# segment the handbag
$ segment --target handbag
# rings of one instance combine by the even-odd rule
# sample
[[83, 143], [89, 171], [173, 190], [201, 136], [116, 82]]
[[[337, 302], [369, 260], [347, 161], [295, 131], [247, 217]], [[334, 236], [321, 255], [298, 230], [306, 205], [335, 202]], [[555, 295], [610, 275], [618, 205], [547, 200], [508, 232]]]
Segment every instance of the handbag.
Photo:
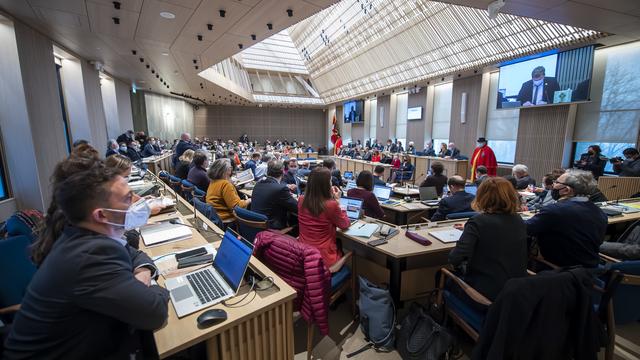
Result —
[[416, 303], [412, 303], [408, 314], [403, 320], [401, 324], [396, 345], [398, 351], [403, 359], [414, 360], [434, 360], [445, 359], [453, 351], [454, 339], [447, 329], [439, 324], [429, 316], [428, 311], [425, 307]]

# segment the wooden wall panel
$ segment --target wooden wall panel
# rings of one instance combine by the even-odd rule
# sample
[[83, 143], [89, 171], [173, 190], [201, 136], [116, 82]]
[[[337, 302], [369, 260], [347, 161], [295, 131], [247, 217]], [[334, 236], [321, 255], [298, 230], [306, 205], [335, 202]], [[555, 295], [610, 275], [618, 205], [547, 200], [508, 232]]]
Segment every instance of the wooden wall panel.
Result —
[[[482, 80], [482, 75], [478, 75], [453, 81], [450, 133], [449, 138], [451, 143], [453, 141], [460, 150], [462, 155], [469, 156], [473, 153], [477, 139], [478, 113], [480, 105], [480, 100]], [[461, 103], [462, 93], [467, 93], [466, 119], [465, 123], [461, 123]]]
[[515, 157], [515, 162], [524, 164], [528, 166], [530, 175], [539, 183], [543, 175], [551, 171], [552, 169], [561, 167], [565, 142], [565, 134], [567, 130], [569, 115], [569, 105], [562, 105], [537, 108], [525, 108], [521, 109], [520, 113], [518, 133]]
[[322, 109], [295, 109], [287, 108], [228, 106], [205, 106], [195, 112], [195, 135], [200, 137], [207, 136], [213, 139], [238, 139], [243, 133], [247, 133], [250, 139], [260, 141], [282, 139], [286, 138], [290, 141], [294, 139], [316, 146], [326, 144], [330, 129], [327, 129], [325, 114]]
[[416, 147], [419, 151], [423, 150], [425, 139], [424, 139], [426, 116], [427, 110], [426, 106], [427, 88], [425, 87], [417, 94], [408, 94], [408, 108], [417, 107], [422, 107], [422, 120], [407, 120], [407, 146], [409, 141], [413, 141]]

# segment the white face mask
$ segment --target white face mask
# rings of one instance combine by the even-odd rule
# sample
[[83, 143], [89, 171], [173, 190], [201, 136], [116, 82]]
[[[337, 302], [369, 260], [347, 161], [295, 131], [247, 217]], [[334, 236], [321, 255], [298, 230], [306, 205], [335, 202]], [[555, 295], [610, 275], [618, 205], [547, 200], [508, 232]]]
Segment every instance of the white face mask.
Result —
[[540, 79], [538, 80], [533, 80], [533, 84], [536, 86], [538, 86], [542, 84], [544, 79]]
[[122, 227], [126, 231], [138, 228], [146, 224], [148, 220], [151, 213], [151, 209], [145, 199], [140, 199], [139, 201], [131, 205], [127, 210], [111, 209], [106, 208], [105, 210], [115, 212], [125, 212], [125, 220], [124, 224], [120, 224], [108, 222], [107, 223], [111, 225]]

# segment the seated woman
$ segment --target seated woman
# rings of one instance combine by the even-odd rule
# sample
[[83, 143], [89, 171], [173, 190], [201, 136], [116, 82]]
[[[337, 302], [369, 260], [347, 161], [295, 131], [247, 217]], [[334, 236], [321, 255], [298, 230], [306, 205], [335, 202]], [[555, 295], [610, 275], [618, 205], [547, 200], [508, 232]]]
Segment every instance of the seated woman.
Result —
[[214, 207], [218, 215], [224, 223], [234, 222], [233, 209], [236, 205], [247, 209], [252, 199], [241, 200], [234, 185], [230, 181], [233, 168], [230, 159], [225, 158], [215, 160], [207, 175], [211, 181], [208, 188], [206, 196], [206, 202]]
[[380, 162], [381, 160], [380, 152], [378, 150], [374, 150], [370, 161], [373, 162]]
[[356, 188], [348, 190], [347, 195], [349, 197], [357, 198], [363, 200], [363, 208], [366, 216], [380, 219], [384, 217], [384, 212], [379, 203], [376, 197], [372, 192], [373, 188], [373, 174], [369, 171], [365, 170], [360, 172], [356, 180]]
[[471, 208], [480, 213], [469, 219], [464, 226], [463, 233], [456, 245], [449, 255], [449, 261], [455, 268], [461, 268], [463, 280], [493, 302], [508, 279], [527, 276], [527, 232], [525, 223], [517, 212], [520, 206], [517, 194], [512, 185], [507, 179], [492, 177], [484, 181], [479, 187]]
[[186, 179], [190, 170], [195, 152], [195, 151], [191, 149], [187, 149], [179, 158], [179, 162], [176, 166], [174, 175], [181, 179]]
[[435, 187], [438, 196], [441, 197], [443, 193], [443, 189], [447, 186], [447, 176], [443, 175], [444, 167], [442, 163], [436, 161], [431, 164], [431, 173], [420, 185], [420, 187]]
[[449, 149], [448, 151], [447, 144], [445, 143], [441, 143], [441, 145], [439, 153], [438, 152], [437, 156], [443, 158], [447, 156], [451, 156], [451, 153]]
[[206, 153], [200, 150], [194, 153], [193, 161], [193, 165], [189, 171], [187, 176], [187, 180], [193, 184], [199, 189], [203, 191], [207, 191], [209, 186], [209, 179], [207, 175], [207, 171], [209, 164], [208, 158]]
[[414, 170], [414, 166], [409, 155], [404, 155], [403, 160], [398, 170], [392, 171], [392, 176], [391, 183], [399, 181], [407, 180], [411, 179]]
[[341, 192], [339, 188], [331, 185], [331, 171], [324, 167], [318, 167], [310, 173], [304, 195], [299, 197], [298, 208], [299, 230], [299, 241], [318, 248], [326, 266], [333, 272], [337, 272], [341, 267], [339, 261], [342, 257], [341, 251], [337, 248], [336, 239], [336, 227], [343, 229], [349, 228], [350, 222], [345, 210], [340, 207], [339, 200]]

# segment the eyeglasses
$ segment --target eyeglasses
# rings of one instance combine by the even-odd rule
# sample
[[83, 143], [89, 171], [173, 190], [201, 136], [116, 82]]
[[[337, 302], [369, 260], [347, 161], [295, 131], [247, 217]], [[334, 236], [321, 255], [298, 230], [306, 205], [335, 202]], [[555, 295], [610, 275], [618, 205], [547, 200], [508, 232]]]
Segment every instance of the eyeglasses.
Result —
[[572, 187], [569, 184], [555, 180], [553, 183], [556, 184], [560, 184], [565, 186]]

